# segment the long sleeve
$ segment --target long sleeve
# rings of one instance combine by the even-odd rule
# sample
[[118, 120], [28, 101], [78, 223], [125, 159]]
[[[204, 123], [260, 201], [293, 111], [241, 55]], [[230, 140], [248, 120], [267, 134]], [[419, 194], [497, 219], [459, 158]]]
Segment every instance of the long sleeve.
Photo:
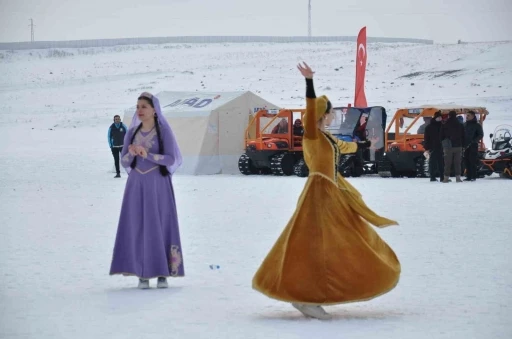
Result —
[[311, 98], [315, 99], [316, 97], [315, 91], [314, 88], [313, 79], [306, 78], [306, 98]]
[[110, 126], [108, 129], [108, 143], [110, 148], [112, 148], [113, 144], [112, 146], [111, 130], [112, 127]]
[[463, 146], [466, 145], [465, 130], [463, 124], [460, 123], [459, 126], [459, 130], [461, 137], [461, 147], [465, 147]]
[[348, 142], [341, 140], [338, 139], [337, 142], [338, 148], [341, 154], [349, 154], [354, 153], [356, 152], [358, 148], [358, 144], [355, 142]]
[[[132, 162], [135, 156], [131, 155], [128, 151], [129, 143], [127, 143], [125, 142], [125, 143], [122, 149], [121, 156], [121, 164], [124, 168], [128, 168]], [[127, 131], [127, 138], [125, 138], [125, 141], [127, 140], [131, 140], [131, 131]]]
[[477, 143], [481, 140], [483, 139], [484, 135], [482, 126], [477, 122], [477, 129], [475, 137], [474, 142]]
[[172, 144], [172, 140], [168, 131], [162, 129], [163, 148], [164, 146], [164, 154], [149, 153], [146, 159], [158, 165], [168, 166], [172, 166], [175, 162], [175, 157], [172, 153], [173, 148], [174, 150], [174, 145]]
[[131, 167], [130, 166], [130, 165], [135, 157], [128, 152], [128, 146], [124, 146], [123, 148], [121, 160], [121, 165], [125, 168]]
[[428, 151], [431, 149], [431, 134], [430, 132], [431, 128], [425, 128], [424, 137], [424, 149]]
[[123, 123], [121, 123], [121, 125], [125, 132], [126, 134], [128, 131], [128, 130], [127, 126]]
[[306, 117], [304, 123], [304, 137], [310, 139], [318, 139], [318, 130], [316, 118], [316, 102], [315, 100], [316, 96], [314, 90], [313, 79], [306, 78]]

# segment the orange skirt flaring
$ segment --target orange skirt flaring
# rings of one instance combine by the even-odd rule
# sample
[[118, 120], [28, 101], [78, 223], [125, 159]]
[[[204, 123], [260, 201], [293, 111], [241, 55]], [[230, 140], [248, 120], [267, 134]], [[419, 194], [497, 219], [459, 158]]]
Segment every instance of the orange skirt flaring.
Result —
[[369, 223], [381, 227], [399, 224], [394, 221], [377, 215], [365, 205], [358, 191], [339, 176], [337, 184], [324, 175], [312, 173], [308, 179], [299, 200], [296, 211], [257, 271], [252, 282], [253, 288], [271, 298], [287, 302], [295, 302], [327, 305], [367, 300], [374, 298], [391, 290], [397, 285], [401, 270], [399, 260], [393, 251], [380, 237]]

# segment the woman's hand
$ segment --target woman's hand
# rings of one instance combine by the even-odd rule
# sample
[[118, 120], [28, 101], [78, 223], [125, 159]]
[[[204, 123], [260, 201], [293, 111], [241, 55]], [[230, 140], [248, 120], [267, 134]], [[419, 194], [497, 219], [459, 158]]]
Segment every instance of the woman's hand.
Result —
[[147, 153], [146, 149], [141, 146], [138, 147], [140, 147], [137, 152], [138, 155], [145, 159], [147, 157]]
[[129, 152], [134, 156], [138, 155], [144, 158], [148, 157], [147, 156], [147, 151], [143, 146], [139, 145], [135, 145], [131, 144], [129, 147]]
[[312, 79], [314, 74], [314, 73], [310, 67], [309, 67], [304, 61], [302, 66], [300, 63], [297, 66], [297, 67], [301, 73], [305, 78]]
[[136, 145], [135, 148], [135, 153], [143, 158], [145, 158], [147, 157], [147, 153], [146, 149], [142, 146], [140, 145]]
[[136, 156], [137, 154], [136, 150], [135, 150], [137, 146], [132, 144], [130, 144], [128, 148], [128, 152], [133, 156]]

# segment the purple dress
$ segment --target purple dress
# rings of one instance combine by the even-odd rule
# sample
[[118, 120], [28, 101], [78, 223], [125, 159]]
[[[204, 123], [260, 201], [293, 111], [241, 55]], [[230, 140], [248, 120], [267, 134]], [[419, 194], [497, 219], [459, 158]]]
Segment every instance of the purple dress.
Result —
[[[161, 125], [161, 135], [163, 143], [164, 154], [158, 154], [159, 146], [156, 128], [148, 132], [138, 131], [132, 144], [144, 146], [148, 153], [147, 159], [137, 156], [136, 168], [130, 170], [126, 184], [117, 232], [110, 271], [110, 275], [116, 274], [131, 275], [146, 279], [158, 277], [184, 277], [184, 269], [176, 206], [172, 182], [172, 175], [162, 176], [158, 165], [171, 166], [176, 160], [171, 151], [177, 146], [172, 144], [175, 140], [170, 130]], [[125, 144], [122, 152], [121, 165], [128, 169], [134, 157], [128, 151], [129, 142]], [[125, 140], [131, 141], [135, 129], [131, 128], [127, 133]]]

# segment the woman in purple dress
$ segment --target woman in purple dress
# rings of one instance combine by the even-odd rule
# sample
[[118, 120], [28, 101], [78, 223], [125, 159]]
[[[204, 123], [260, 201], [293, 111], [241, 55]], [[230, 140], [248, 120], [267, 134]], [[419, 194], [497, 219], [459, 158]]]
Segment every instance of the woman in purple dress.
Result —
[[119, 274], [135, 276], [139, 277], [139, 288], [148, 289], [150, 278], [158, 278], [157, 288], [168, 288], [166, 277], [184, 277], [184, 269], [176, 206], [171, 176], [182, 163], [182, 156], [171, 128], [162, 114], [158, 98], [144, 91], [138, 99], [137, 109], [125, 138], [121, 157], [121, 164], [129, 174], [125, 188], [111, 266], [110, 275]]

